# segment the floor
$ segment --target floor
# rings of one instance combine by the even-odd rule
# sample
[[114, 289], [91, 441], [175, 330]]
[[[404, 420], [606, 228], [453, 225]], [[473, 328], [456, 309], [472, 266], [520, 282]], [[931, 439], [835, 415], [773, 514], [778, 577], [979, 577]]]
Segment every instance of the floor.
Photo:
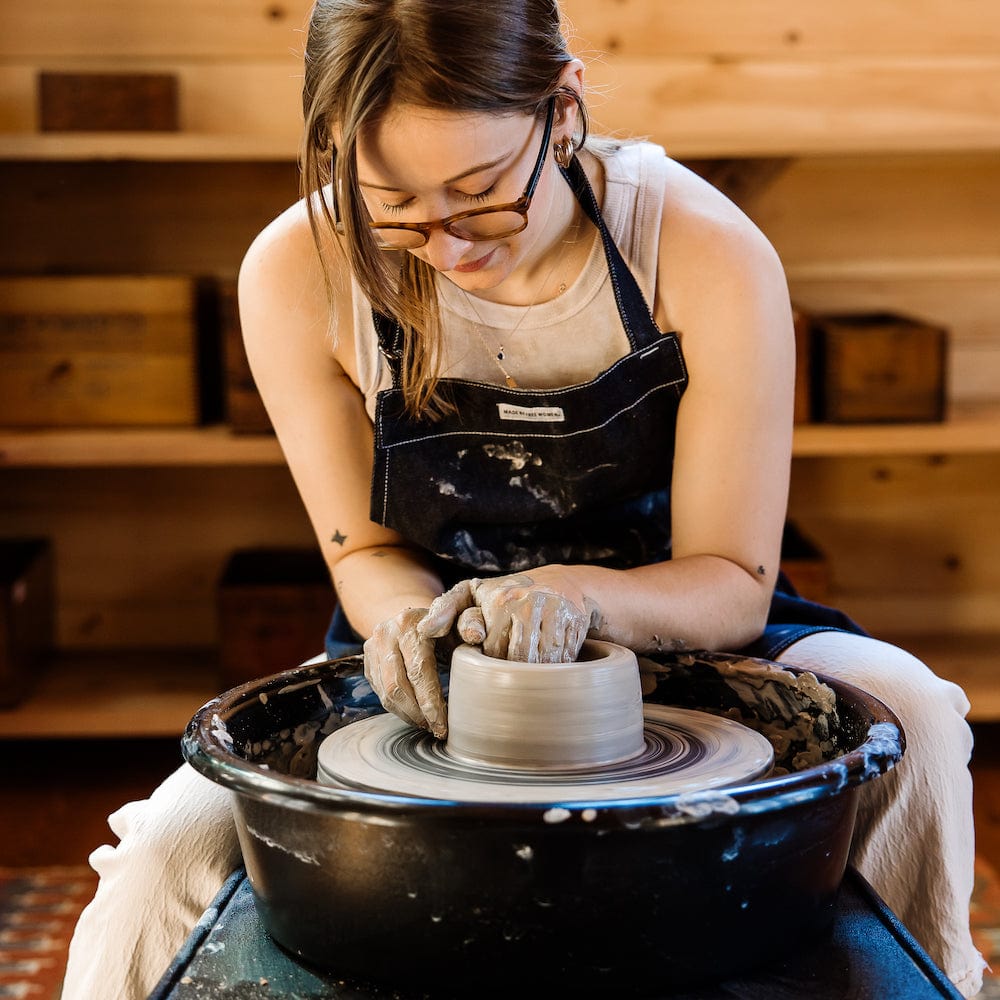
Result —
[[976, 829], [977, 853], [1000, 872], [1000, 723], [978, 724], [973, 727], [976, 740], [972, 766], [974, 789], [974, 806]]
[[85, 863], [90, 851], [102, 844], [115, 842], [106, 822], [107, 815], [124, 802], [145, 797], [182, 762], [179, 740], [139, 740], [48, 740], [0, 741], [0, 809], [5, 819], [0, 825], [0, 866], [26, 866]]
[[[40, 741], [0, 741], [4, 757], [0, 773], [0, 808], [5, 820], [0, 825], [0, 866], [25, 866], [82, 863], [96, 846], [113, 841], [106, 824], [106, 816], [123, 802], [147, 796], [153, 788], [182, 762], [178, 740], [120, 740]], [[1000, 871], [1000, 723], [974, 725], [976, 744], [973, 761], [977, 849], [980, 855]]]

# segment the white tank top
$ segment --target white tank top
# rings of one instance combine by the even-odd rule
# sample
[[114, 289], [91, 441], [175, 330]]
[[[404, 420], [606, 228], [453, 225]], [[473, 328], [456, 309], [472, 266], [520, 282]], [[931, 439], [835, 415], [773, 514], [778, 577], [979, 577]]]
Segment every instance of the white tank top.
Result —
[[[546, 388], [576, 384], [592, 378], [630, 350], [619, 316], [601, 240], [592, 226], [587, 229], [594, 240], [584, 269], [559, 297], [532, 307], [501, 304], [477, 298], [473, 304], [461, 289], [439, 275], [437, 285], [444, 338], [442, 375], [502, 384], [505, 378], [495, 360], [496, 353], [503, 347], [503, 366], [521, 387]], [[660, 147], [646, 142], [630, 142], [607, 151], [594, 149], [604, 167], [604, 196], [601, 210], [611, 235], [652, 308], [666, 173], [665, 151]], [[354, 282], [353, 305], [359, 381], [369, 416], [374, 419], [376, 394], [391, 385], [391, 374], [379, 350], [369, 302]]]

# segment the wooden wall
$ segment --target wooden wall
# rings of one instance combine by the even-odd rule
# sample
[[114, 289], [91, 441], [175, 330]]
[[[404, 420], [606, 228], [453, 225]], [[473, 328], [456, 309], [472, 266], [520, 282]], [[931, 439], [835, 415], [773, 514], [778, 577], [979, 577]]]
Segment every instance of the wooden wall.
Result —
[[[952, 331], [948, 393], [953, 406], [1000, 405], [1000, 5], [993, 0], [850, 0], [835, 6], [788, 0], [566, 0], [564, 7], [575, 49], [587, 59], [595, 125], [605, 132], [647, 135], [724, 186], [771, 238], [785, 262], [793, 299], [815, 311], [899, 310], [941, 323]], [[253, 233], [296, 196], [301, 56], [307, 3], [234, 0], [49, 0], [48, 4], [6, 3], [0, 10], [0, 272], [171, 272], [232, 276]], [[0, 516], [4, 533], [35, 531], [54, 535], [60, 557], [60, 641], [66, 647], [212, 642], [214, 582], [228, 551], [240, 545], [285, 542], [311, 544], [311, 533], [284, 468], [7, 469], [0, 472]], [[1000, 604], [1000, 535], [994, 527], [1000, 502], [1000, 458], [993, 454], [797, 459], [790, 512], [829, 552], [836, 600], [878, 631], [996, 630]], [[173, 136], [39, 136], [34, 83], [39, 70], [175, 71], [180, 82], [182, 132]]]

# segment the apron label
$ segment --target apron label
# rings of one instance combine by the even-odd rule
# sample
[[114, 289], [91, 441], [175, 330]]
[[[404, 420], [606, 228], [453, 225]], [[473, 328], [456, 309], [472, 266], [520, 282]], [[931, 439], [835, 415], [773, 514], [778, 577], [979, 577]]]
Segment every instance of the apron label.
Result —
[[497, 403], [500, 420], [515, 420], [539, 422], [564, 422], [564, 410], [560, 407], [526, 407], [503, 403]]

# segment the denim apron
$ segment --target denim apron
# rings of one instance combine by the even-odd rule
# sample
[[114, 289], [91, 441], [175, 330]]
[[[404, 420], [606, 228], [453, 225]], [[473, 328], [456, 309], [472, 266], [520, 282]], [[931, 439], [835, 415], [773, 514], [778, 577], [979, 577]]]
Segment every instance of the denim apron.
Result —
[[[611, 237], [583, 169], [575, 158], [563, 175], [600, 234], [621, 322], [630, 352], [588, 382], [557, 389], [522, 389], [463, 379], [442, 379], [440, 385], [455, 409], [437, 421], [415, 419], [406, 412], [401, 388], [401, 329], [392, 319], [373, 313], [380, 347], [392, 374], [392, 387], [377, 394], [370, 517], [433, 555], [446, 587], [465, 577], [514, 573], [548, 563], [588, 563], [622, 569], [670, 559], [670, 486], [678, 406], [689, 379], [677, 335], [660, 331], [635, 279]], [[774, 596], [767, 633], [746, 652], [770, 658], [811, 630], [862, 630], [841, 613], [801, 599], [783, 577]], [[338, 609], [326, 640], [331, 657], [357, 651], [358, 639]]]

